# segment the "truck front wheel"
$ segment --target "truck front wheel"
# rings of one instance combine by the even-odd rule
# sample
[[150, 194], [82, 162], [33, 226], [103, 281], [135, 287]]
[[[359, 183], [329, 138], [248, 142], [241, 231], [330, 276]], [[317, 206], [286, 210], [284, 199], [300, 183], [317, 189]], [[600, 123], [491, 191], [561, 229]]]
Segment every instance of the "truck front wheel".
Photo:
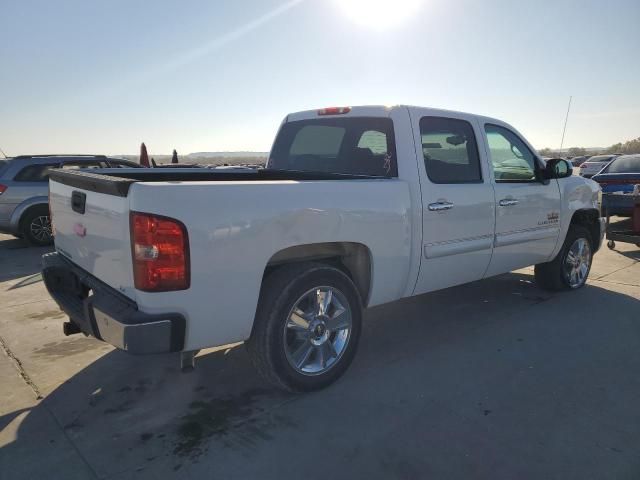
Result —
[[593, 252], [591, 236], [587, 229], [578, 225], [570, 225], [562, 248], [554, 260], [551, 262], [535, 265], [535, 281], [542, 288], [554, 291], [580, 288], [586, 283], [591, 267], [593, 256]]
[[362, 304], [357, 290], [351, 279], [340, 270], [331, 266], [315, 263], [305, 263], [282, 266], [265, 279], [251, 336], [247, 343], [247, 348], [255, 366], [266, 379], [280, 388], [297, 392], [317, 390], [327, 386], [339, 378], [347, 369], [355, 354], [361, 330]]

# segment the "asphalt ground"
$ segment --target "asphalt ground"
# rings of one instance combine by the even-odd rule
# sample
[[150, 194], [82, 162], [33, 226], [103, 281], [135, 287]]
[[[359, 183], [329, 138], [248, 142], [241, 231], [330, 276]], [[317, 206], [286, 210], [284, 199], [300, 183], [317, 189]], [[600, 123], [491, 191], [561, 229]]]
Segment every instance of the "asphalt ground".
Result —
[[640, 478], [640, 248], [619, 243], [615, 252], [604, 248], [596, 254], [588, 286], [578, 291], [550, 294], [534, 286], [532, 268], [367, 310], [359, 352], [347, 375], [326, 390], [306, 395], [287, 395], [273, 389], [256, 375], [243, 348], [200, 352], [194, 373], [180, 373], [178, 355], [134, 357], [83, 335], [64, 337], [61, 326], [65, 318], [47, 294], [39, 274], [40, 255], [48, 249], [28, 248], [21, 240], [0, 236], [0, 479], [149, 479], [164, 478], [277, 479], [634, 479]]

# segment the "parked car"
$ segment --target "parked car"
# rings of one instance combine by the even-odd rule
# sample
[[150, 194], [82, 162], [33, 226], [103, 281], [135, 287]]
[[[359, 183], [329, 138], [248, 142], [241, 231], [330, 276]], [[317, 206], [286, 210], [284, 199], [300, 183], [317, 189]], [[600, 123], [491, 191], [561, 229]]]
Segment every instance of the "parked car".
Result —
[[585, 162], [589, 160], [590, 156], [576, 156], [571, 159], [571, 162], [574, 167], [579, 167]]
[[[596, 175], [592, 179], [601, 185], [602, 193], [621, 192], [630, 193], [634, 191], [634, 186], [640, 183], [640, 154], [634, 155], [624, 155], [617, 157]], [[631, 216], [633, 212], [632, 202], [627, 201], [623, 198], [618, 198], [615, 196], [608, 196], [606, 205], [603, 204], [611, 215], [626, 216]]]
[[590, 178], [599, 172], [618, 155], [595, 155], [597, 156], [590, 157], [588, 161], [581, 163], [580, 168], [579, 175], [586, 178]]
[[84, 168], [135, 168], [140, 166], [130, 161], [103, 156], [67, 155], [40, 155], [28, 156], [24, 155], [13, 158], [0, 162], [0, 232], [23, 237], [30, 243], [34, 245], [46, 245], [52, 243], [52, 235], [49, 217], [48, 202], [48, 176], [51, 171], [57, 169], [66, 170]]
[[132, 353], [182, 352], [183, 365], [192, 366], [195, 350], [245, 341], [255, 366], [272, 383], [287, 390], [304, 391], [322, 388], [340, 377], [353, 359], [360, 335], [363, 308], [474, 281], [534, 264], [536, 282], [551, 290], [577, 289], [585, 285], [594, 252], [600, 247], [604, 230], [598, 207], [598, 184], [573, 175], [569, 161], [554, 158], [543, 164], [535, 150], [513, 127], [497, 119], [428, 108], [397, 106], [323, 109], [289, 114], [281, 125], [265, 169], [246, 171], [103, 170], [99, 176], [80, 172], [53, 172], [49, 183], [57, 252], [43, 256], [43, 274], [48, 291], [70, 318], [65, 324], [66, 334], [84, 332]]

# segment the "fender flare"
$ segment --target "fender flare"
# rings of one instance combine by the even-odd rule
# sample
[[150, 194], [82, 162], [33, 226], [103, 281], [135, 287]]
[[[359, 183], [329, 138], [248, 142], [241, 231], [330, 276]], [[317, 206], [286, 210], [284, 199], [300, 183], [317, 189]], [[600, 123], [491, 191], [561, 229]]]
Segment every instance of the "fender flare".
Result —
[[25, 213], [31, 208], [37, 206], [44, 206], [48, 208], [48, 196], [36, 196], [28, 199], [19, 204], [14, 210], [10, 218], [9, 227], [12, 232], [19, 233], [20, 227], [20, 223]]

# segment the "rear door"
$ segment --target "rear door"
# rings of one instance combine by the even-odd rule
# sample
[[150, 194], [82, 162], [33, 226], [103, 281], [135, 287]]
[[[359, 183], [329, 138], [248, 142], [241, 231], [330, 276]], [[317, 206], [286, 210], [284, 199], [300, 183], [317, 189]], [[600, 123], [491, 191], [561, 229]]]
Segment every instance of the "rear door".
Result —
[[482, 138], [472, 117], [453, 113], [445, 117], [433, 114], [428, 110], [416, 109], [411, 111], [416, 145], [421, 151], [422, 160], [419, 164], [421, 183], [423, 214], [423, 232], [422, 261], [415, 292], [418, 294], [472, 281], [482, 278], [490, 262], [494, 230], [494, 194], [489, 178], [486, 162], [482, 162], [482, 149], [478, 148], [478, 139]]
[[58, 167], [58, 163], [34, 163], [23, 167], [13, 175], [13, 178], [7, 178], [7, 182], [9, 186], [0, 199], [0, 219], [4, 222], [8, 222], [17, 206], [26, 201], [32, 202], [32, 204], [46, 204], [48, 192], [48, 176], [51, 170]]
[[559, 217], [561, 210], [559, 186], [557, 180], [542, 182], [537, 179], [536, 171], [542, 167], [532, 149], [515, 131], [505, 125], [484, 123], [482, 136], [492, 172], [496, 199], [496, 230], [494, 250], [487, 276], [503, 273], [527, 266], [549, 261], [558, 240], [560, 229]]

